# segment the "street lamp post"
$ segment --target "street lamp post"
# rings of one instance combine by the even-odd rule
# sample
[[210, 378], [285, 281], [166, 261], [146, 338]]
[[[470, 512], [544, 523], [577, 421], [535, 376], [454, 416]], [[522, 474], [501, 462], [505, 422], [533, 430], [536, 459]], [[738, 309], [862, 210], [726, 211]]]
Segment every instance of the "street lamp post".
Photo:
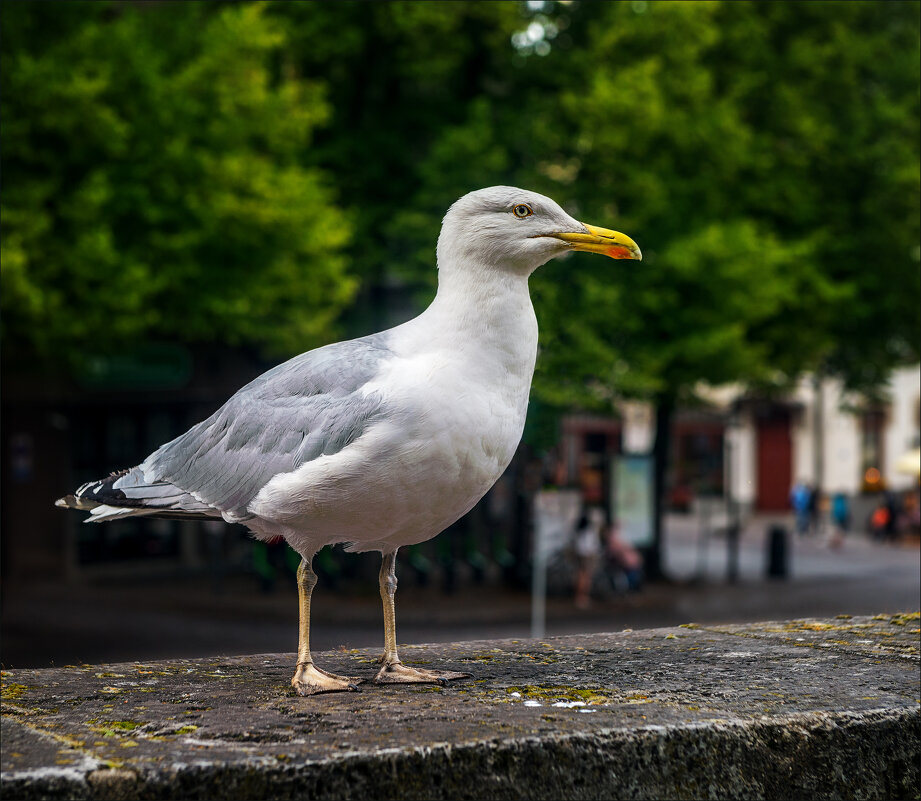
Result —
[[740, 524], [739, 505], [735, 496], [733, 486], [737, 445], [735, 441], [740, 428], [739, 410], [737, 402], [734, 402], [729, 416], [725, 448], [726, 461], [725, 470], [727, 513], [727, 582], [733, 584], [738, 581], [739, 569], [739, 548]]

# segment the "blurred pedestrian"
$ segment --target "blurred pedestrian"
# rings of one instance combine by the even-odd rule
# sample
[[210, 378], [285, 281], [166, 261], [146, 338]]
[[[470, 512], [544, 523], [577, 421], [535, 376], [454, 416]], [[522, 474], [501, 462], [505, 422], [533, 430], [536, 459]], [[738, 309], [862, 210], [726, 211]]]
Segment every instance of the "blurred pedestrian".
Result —
[[847, 496], [844, 492], [839, 491], [833, 495], [831, 511], [833, 523], [844, 535], [848, 532], [850, 527], [850, 515], [849, 504]]
[[596, 507], [591, 507], [581, 515], [575, 529], [573, 547], [578, 566], [577, 571], [575, 594], [575, 603], [578, 608], [585, 609], [590, 607], [590, 595], [593, 577], [601, 554], [601, 535], [604, 524], [604, 512]]
[[883, 541], [887, 539], [887, 532], [890, 525], [891, 514], [885, 500], [880, 500], [871, 515], [870, 520], [870, 526], [873, 539], [879, 541]]
[[606, 572], [609, 577], [622, 574], [625, 578], [627, 591], [635, 591], [641, 590], [643, 574], [643, 561], [642, 556], [632, 544], [624, 540], [620, 535], [619, 526], [616, 521], [608, 528], [605, 540]]
[[904, 525], [904, 530], [912, 534], [917, 534], [921, 533], [921, 507], [919, 507], [917, 492], [909, 491], [904, 494], [902, 502], [902, 506]]
[[802, 480], [796, 483], [791, 491], [790, 498], [790, 503], [795, 515], [797, 532], [801, 535], [808, 533], [810, 522], [810, 510], [811, 492], [809, 486]]
[[897, 539], [898, 535], [897, 524], [899, 520], [901, 511], [899, 500], [895, 493], [887, 489], [884, 493], [884, 501], [888, 511], [888, 520], [885, 531], [885, 536], [888, 541], [893, 542]]
[[809, 531], [817, 535], [821, 534], [822, 529], [821, 520], [821, 512], [828, 509], [823, 503], [823, 499], [821, 491], [818, 486], [809, 485], [809, 492], [808, 508], [809, 520]]
[[850, 526], [850, 513], [848, 499], [846, 494], [839, 491], [833, 495], [831, 503], [831, 508], [832, 530], [829, 539], [829, 545], [833, 548], [838, 548], [843, 545], [845, 536], [849, 530]]

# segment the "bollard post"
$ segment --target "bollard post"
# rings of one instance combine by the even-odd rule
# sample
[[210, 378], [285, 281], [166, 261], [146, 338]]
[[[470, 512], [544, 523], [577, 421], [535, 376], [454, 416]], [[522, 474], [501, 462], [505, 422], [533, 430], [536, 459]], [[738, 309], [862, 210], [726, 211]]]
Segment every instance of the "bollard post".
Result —
[[768, 578], [784, 579], [788, 578], [788, 536], [786, 527], [776, 524], [769, 527], [767, 542], [767, 568], [766, 573]]
[[538, 541], [535, 546], [533, 558], [532, 583], [531, 637], [537, 639], [544, 638], [546, 630], [546, 596], [547, 556], [546, 549], [542, 542]]
[[739, 548], [740, 526], [737, 520], [731, 520], [727, 528], [727, 577], [728, 583], [733, 584], [738, 582], [739, 574]]

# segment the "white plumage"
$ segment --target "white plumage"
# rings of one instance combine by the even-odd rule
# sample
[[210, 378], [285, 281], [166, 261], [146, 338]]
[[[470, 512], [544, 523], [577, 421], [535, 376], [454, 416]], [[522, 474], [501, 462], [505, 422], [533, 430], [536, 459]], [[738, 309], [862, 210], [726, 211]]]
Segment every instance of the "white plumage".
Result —
[[431, 538], [467, 512], [490, 488], [509, 464], [522, 434], [537, 350], [538, 329], [528, 290], [529, 274], [549, 259], [575, 248], [617, 257], [641, 259], [639, 248], [625, 235], [579, 223], [546, 196], [511, 187], [493, 187], [465, 195], [446, 213], [438, 243], [439, 286], [434, 302], [420, 316], [389, 331], [307, 352], [264, 374], [239, 391], [214, 415], [151, 454], [141, 465], [84, 486], [57, 504], [92, 511], [89, 523], [136, 515], [209, 518], [245, 523], [258, 538], [284, 537], [304, 558], [298, 575], [301, 601], [301, 638], [294, 687], [302, 694], [352, 688], [358, 679], [334, 676], [314, 667], [309, 649], [309, 606], [316, 578], [309, 564], [323, 545], [343, 542], [353, 551], [380, 550], [384, 556], [380, 582], [384, 609], [386, 646], [377, 682], [432, 682], [465, 675], [403, 667], [397, 656], [393, 607], [396, 549]]

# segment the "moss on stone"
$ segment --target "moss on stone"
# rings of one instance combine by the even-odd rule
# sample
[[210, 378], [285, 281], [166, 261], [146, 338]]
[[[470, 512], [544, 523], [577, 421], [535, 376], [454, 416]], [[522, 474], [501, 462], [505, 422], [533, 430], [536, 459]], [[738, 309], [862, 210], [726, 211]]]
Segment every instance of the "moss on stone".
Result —
[[616, 695], [610, 691], [598, 688], [582, 688], [571, 686], [554, 685], [548, 686], [532, 685], [505, 687], [505, 694], [511, 698], [512, 694], [517, 692], [523, 700], [537, 700], [545, 702], [568, 702], [581, 701], [589, 705], [609, 703], [616, 699]]
[[24, 694], [27, 689], [26, 685], [12, 682], [3, 682], [0, 688], [0, 699], [10, 701], [18, 699]]
[[123, 736], [125, 732], [132, 731], [141, 727], [143, 724], [137, 721], [129, 720], [107, 720], [96, 718], [92, 718], [86, 723], [92, 731], [103, 737], [112, 737]]

